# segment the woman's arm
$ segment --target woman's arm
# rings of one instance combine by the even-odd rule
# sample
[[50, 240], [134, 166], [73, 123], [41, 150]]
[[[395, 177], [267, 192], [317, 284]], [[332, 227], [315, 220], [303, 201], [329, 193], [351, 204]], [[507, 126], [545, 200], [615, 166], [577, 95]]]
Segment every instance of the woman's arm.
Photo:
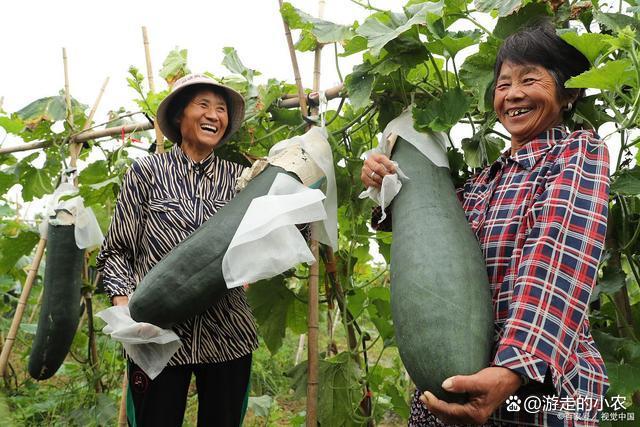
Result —
[[97, 259], [97, 267], [102, 272], [106, 293], [111, 298], [114, 305], [127, 304], [128, 296], [133, 293], [136, 284], [134, 278], [134, 262], [137, 251], [138, 239], [143, 220], [141, 207], [147, 198], [145, 182], [141, 174], [141, 167], [135, 162], [125, 175], [109, 230]]

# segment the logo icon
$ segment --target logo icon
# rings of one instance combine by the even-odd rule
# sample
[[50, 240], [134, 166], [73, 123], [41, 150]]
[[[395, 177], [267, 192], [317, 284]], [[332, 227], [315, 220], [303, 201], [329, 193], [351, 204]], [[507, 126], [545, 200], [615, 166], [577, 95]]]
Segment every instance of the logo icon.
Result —
[[506, 405], [507, 411], [512, 412], [516, 412], [520, 411], [522, 402], [521, 399], [516, 396], [512, 395], [506, 400]]

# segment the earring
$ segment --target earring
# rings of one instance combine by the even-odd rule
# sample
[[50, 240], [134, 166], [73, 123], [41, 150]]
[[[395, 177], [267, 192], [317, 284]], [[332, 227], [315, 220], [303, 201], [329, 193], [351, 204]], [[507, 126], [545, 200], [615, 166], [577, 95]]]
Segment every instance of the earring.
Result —
[[570, 101], [567, 105], [566, 109], [567, 111], [571, 111], [573, 107], [572, 101], [571, 103]]

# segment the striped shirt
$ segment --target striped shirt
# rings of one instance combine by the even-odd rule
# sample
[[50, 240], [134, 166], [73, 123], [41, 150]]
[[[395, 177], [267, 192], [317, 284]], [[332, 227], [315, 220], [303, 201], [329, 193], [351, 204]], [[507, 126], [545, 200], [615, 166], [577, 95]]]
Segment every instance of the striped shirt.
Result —
[[[170, 152], [137, 159], [125, 175], [109, 230], [97, 259], [97, 266], [103, 275], [106, 293], [110, 296], [132, 294], [136, 286], [151, 268], [179, 243], [186, 238], [235, 195], [235, 182], [243, 170], [243, 166], [221, 159], [213, 154], [196, 164], [176, 145]], [[208, 310], [173, 327], [183, 344], [170, 361], [169, 365], [224, 362], [244, 356], [257, 348], [256, 327], [243, 288], [239, 287], [231, 290]]]
[[[492, 365], [506, 367], [534, 381], [530, 387], [519, 390], [520, 410], [508, 410], [504, 404], [492, 416], [492, 421], [519, 425], [596, 426], [597, 408], [609, 385], [604, 364], [590, 333], [588, 306], [598, 273], [598, 264], [604, 248], [608, 209], [609, 179], [609, 158], [606, 146], [593, 132], [582, 130], [569, 134], [560, 126], [544, 132], [521, 148], [512, 157], [508, 151], [489, 167], [465, 183], [459, 194], [467, 219], [480, 243], [486, 263], [493, 300], [495, 336], [495, 344]], [[530, 414], [524, 407], [525, 399], [536, 385], [542, 406]], [[424, 419], [424, 405], [414, 405], [412, 420]], [[546, 381], [548, 388], [540, 387]]]

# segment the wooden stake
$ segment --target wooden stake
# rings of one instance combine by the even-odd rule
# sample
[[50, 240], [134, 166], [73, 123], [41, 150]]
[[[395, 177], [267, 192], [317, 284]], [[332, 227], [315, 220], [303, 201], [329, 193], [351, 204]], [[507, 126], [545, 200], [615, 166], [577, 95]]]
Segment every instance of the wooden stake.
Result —
[[[149, 84], [149, 88], [151, 92], [155, 93], [155, 86], [153, 76], [152, 67], [149, 44], [148, 36], [146, 27], [144, 25], [142, 28], [143, 40], [145, 55], [147, 72], [147, 76]], [[161, 131], [159, 127], [156, 119], [154, 122], [154, 128], [156, 136], [156, 149], [157, 153], [161, 153], [165, 152], [164, 147], [164, 136]]]
[[2, 110], [3, 103], [4, 99], [4, 96], [0, 96], [0, 110]]
[[41, 238], [37, 246], [36, 251], [17, 305], [15, 314], [0, 356], [0, 376], [5, 376], [8, 361], [26, 306], [27, 301], [31, 291], [32, 286], [37, 276], [37, 272], [46, 246], [46, 238]]
[[107, 77], [104, 82], [94, 103], [92, 107], [85, 123], [83, 127], [83, 131], [90, 127], [97, 109], [104, 93], [107, 85], [110, 79], [111, 78]]

